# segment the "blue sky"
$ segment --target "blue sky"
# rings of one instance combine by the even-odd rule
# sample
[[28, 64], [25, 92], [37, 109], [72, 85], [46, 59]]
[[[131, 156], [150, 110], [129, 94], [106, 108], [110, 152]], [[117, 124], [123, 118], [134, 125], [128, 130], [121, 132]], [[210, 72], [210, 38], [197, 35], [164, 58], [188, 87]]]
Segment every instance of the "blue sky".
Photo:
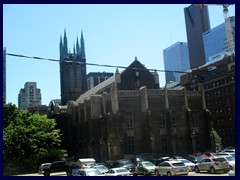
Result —
[[[188, 7], [191, 4], [129, 4], [125, 5], [93, 4], [40, 4], [42, 5], [34, 4], [30, 5], [26, 4], [3, 4], [3, 45], [9, 53], [57, 59], [59, 58], [59, 47], [60, 37], [66, 29], [68, 41], [68, 46], [73, 52], [73, 45], [80, 36], [82, 30], [85, 42], [85, 49], [87, 62], [92, 63], [126, 66], [130, 65], [136, 56], [140, 62], [150, 69], [155, 69], [164, 70], [163, 55], [163, 50], [178, 41], [187, 42], [184, 15], [184, 7]], [[42, 104], [48, 105], [51, 99], [56, 99], [60, 98], [60, 85], [59, 62], [45, 61], [7, 56], [7, 101], [17, 105], [18, 103], [18, 94], [20, 89], [24, 87], [25, 82], [32, 81], [37, 82], [37, 87], [41, 89], [42, 97]], [[210, 19], [211, 28], [223, 23], [224, 19], [222, 6], [208, 6]], [[115, 72], [116, 68], [111, 68], [91, 66], [87, 66], [87, 72]], [[160, 87], [165, 85], [165, 74], [159, 71]], [[229, 16], [235, 16], [235, 5], [229, 7]]]

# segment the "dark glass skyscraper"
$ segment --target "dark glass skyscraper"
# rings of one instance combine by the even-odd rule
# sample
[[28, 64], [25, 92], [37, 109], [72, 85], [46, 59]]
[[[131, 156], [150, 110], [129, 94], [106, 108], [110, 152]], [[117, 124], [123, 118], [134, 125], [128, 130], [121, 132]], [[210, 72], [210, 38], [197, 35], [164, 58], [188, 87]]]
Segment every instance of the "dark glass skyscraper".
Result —
[[185, 21], [188, 44], [189, 52], [190, 66], [191, 70], [192, 68], [196, 68], [204, 64], [205, 64], [205, 56], [203, 38], [203, 33], [209, 30], [210, 28], [210, 23], [209, 18], [208, 7], [206, 6], [195, 5], [191, 5], [188, 7], [184, 8]]
[[60, 52], [60, 73], [61, 95], [61, 104], [64, 105], [70, 100], [74, 100], [74, 101], [82, 94], [87, 90], [86, 68], [86, 62], [85, 49], [83, 35], [82, 31], [81, 34], [80, 45], [77, 37], [76, 43], [76, 47], [73, 48], [73, 53], [69, 52], [68, 50], [68, 46], [66, 32], [65, 30], [63, 40], [61, 35], [60, 40], [60, 45], [59, 43]]

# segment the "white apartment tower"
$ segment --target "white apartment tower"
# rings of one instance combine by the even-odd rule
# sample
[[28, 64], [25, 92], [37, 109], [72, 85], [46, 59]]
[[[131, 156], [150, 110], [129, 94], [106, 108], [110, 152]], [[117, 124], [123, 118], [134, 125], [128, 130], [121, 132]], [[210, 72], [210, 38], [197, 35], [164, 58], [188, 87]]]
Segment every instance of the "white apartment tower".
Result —
[[41, 105], [41, 93], [40, 89], [37, 88], [37, 83], [35, 82], [26, 82], [23, 89], [20, 90], [18, 97], [18, 107], [23, 110], [27, 111], [28, 109], [28, 107], [33, 107], [37, 105]]

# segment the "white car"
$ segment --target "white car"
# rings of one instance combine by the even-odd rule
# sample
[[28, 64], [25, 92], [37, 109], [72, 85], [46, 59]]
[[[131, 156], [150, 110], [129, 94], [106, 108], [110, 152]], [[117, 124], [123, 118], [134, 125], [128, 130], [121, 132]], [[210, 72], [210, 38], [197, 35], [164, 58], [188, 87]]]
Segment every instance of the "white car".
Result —
[[189, 169], [189, 171], [194, 171], [195, 165], [195, 164], [190, 161], [186, 159], [178, 159], [178, 161], [180, 161], [186, 165]]
[[93, 168], [90, 168], [86, 169], [79, 169], [78, 176], [105, 176], [98, 170]]
[[221, 155], [222, 158], [223, 156], [226, 160], [227, 162], [228, 160], [229, 166], [230, 171], [231, 170], [235, 169], [235, 158], [229, 155]]
[[38, 170], [38, 174], [43, 174], [44, 172], [43, 168], [47, 166], [50, 166], [52, 164], [50, 163], [44, 163], [40, 165]]
[[131, 176], [131, 174], [129, 170], [125, 168], [111, 168], [106, 174], [105, 172], [105, 176]]
[[230, 171], [229, 172], [229, 176], [235, 176], [235, 169]]
[[172, 160], [170, 161], [165, 161], [161, 163], [157, 166], [156, 165], [155, 173], [157, 176], [162, 175], [172, 176], [177, 175], [188, 175], [189, 171], [188, 167], [185, 164], [178, 160]]
[[138, 162], [135, 168], [136, 169], [136, 173], [139, 174], [147, 175], [150, 174], [155, 174], [155, 167], [156, 167], [152, 162], [146, 161], [141, 161], [143, 162]]
[[108, 168], [106, 166], [102, 165], [98, 165], [93, 167], [94, 169], [98, 169], [102, 174], [106, 174], [104, 173], [108, 172]]

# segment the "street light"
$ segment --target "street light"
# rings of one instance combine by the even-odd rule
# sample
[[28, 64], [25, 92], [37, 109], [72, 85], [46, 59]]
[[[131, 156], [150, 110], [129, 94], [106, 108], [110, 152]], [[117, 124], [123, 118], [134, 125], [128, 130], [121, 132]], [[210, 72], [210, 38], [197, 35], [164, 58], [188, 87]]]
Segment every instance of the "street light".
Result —
[[196, 134], [193, 130], [191, 135], [192, 141], [192, 145], [193, 153], [197, 152], [196, 151], [196, 141], [195, 140]]
[[111, 160], [111, 153], [110, 155], [111, 151], [110, 153], [111, 148], [110, 150], [111, 146], [111, 144], [109, 140], [107, 144], [108, 144], [108, 150], [109, 160]]

